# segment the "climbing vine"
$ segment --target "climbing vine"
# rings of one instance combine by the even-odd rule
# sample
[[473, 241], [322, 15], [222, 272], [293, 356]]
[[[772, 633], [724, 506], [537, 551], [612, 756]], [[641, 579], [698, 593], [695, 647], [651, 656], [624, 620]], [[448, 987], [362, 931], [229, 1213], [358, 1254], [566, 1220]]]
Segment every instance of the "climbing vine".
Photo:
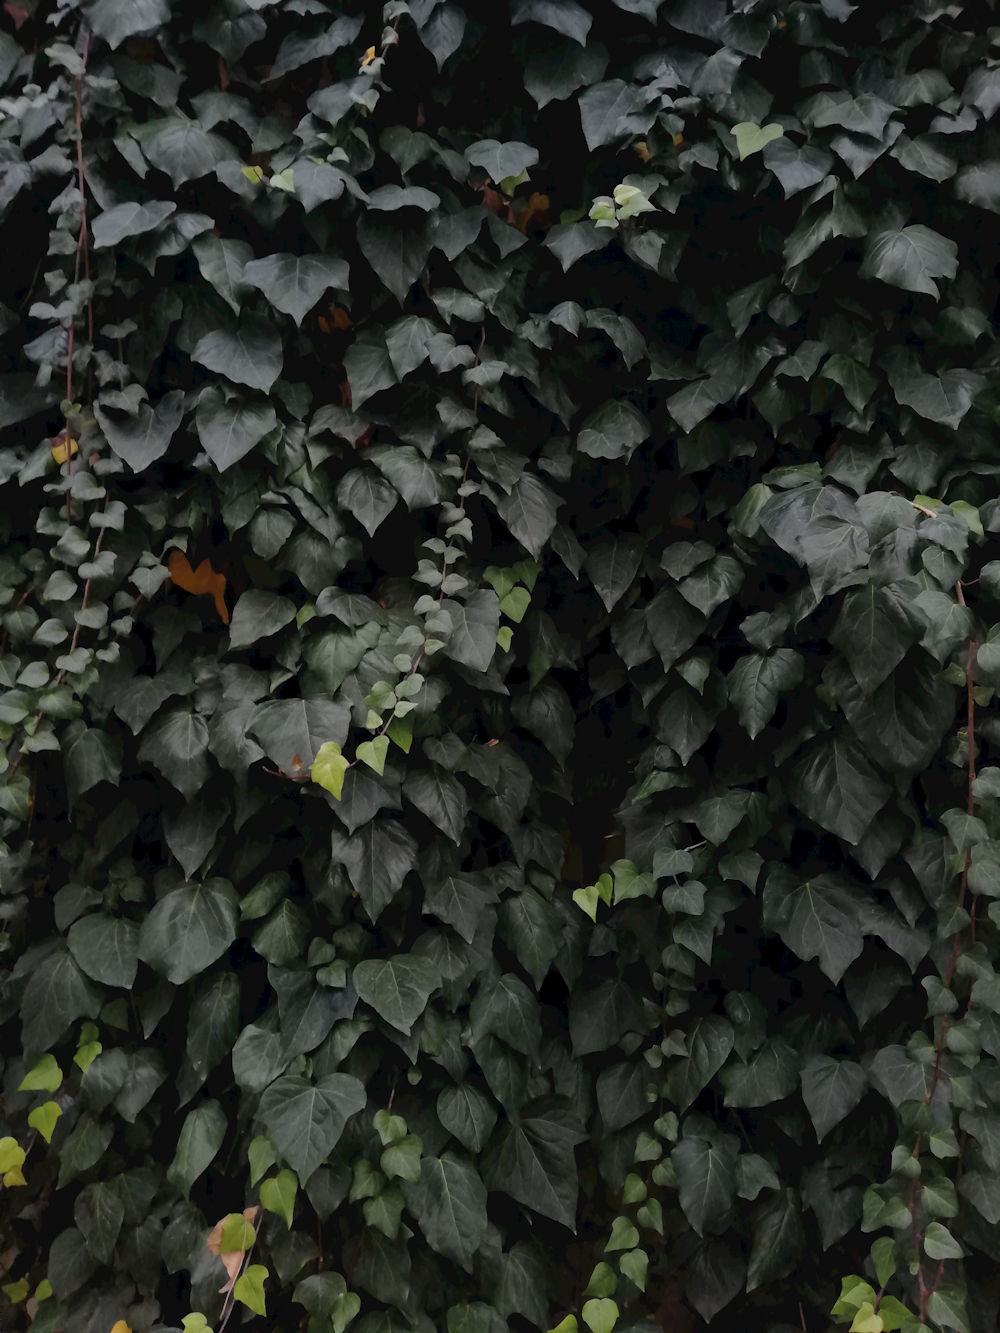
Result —
[[1000, 1300], [1000, 764], [1000, 472], [997, 350], [1000, 74], [990, 5], [778, 0], [524, 0], [494, 7], [414, 0], [333, 10], [319, 0], [11, 0], [0, 19], [0, 221], [10, 258], [0, 273], [0, 1019], [4, 1033], [0, 1130], [0, 1321], [40, 1333], [202, 1333], [255, 1317], [317, 1333], [499, 1333], [696, 1327], [990, 1332]]

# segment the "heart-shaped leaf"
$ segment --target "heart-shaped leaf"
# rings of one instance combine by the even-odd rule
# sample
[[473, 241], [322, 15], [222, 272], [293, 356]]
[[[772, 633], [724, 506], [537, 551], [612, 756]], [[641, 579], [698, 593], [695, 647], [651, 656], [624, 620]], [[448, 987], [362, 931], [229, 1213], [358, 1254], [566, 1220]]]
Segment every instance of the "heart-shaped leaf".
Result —
[[260, 1186], [260, 1201], [263, 1208], [283, 1218], [290, 1231], [293, 1224], [294, 1207], [298, 1184], [297, 1176], [293, 1171], [284, 1169], [274, 1178], [266, 1180]]
[[611, 1298], [593, 1298], [584, 1303], [582, 1316], [592, 1333], [610, 1333], [614, 1327], [619, 1315], [617, 1304]]
[[597, 904], [600, 896], [596, 885], [575, 890], [572, 895], [573, 900], [592, 920], [596, 922]]
[[268, 1275], [268, 1269], [262, 1265], [251, 1265], [241, 1277], [237, 1280], [233, 1289], [234, 1298], [247, 1306], [251, 1311], [262, 1316], [266, 1315], [265, 1300], [263, 1285], [264, 1280]]
[[350, 766], [348, 760], [342, 755], [340, 745], [336, 742], [328, 741], [321, 746], [311, 767], [310, 772], [313, 781], [331, 793], [336, 800], [341, 800], [345, 774]]
[[371, 741], [362, 742], [357, 746], [356, 753], [357, 759], [372, 768], [379, 776], [383, 776], [385, 763], [389, 742], [388, 737], [384, 735], [376, 737]]
[[775, 139], [783, 136], [784, 130], [780, 124], [772, 123], [762, 127], [752, 122], [743, 122], [733, 126], [732, 131], [737, 143], [741, 161], [756, 152], [762, 151], [766, 144]]
[[53, 1055], [49, 1053], [44, 1055], [26, 1075], [19, 1085], [18, 1091], [44, 1091], [53, 1092], [57, 1091], [63, 1080], [63, 1074]]
[[55, 1126], [62, 1112], [61, 1107], [54, 1101], [49, 1101], [34, 1109], [28, 1114], [28, 1123], [30, 1127], [37, 1130], [46, 1143], [50, 1143]]

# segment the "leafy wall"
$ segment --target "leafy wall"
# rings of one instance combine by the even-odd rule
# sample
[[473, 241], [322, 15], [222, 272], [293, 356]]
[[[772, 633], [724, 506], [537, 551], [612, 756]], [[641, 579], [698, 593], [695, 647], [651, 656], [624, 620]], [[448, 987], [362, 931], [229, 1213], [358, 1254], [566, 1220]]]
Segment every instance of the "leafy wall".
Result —
[[28, 0], [5, 5], [0, 46], [2, 677], [2, 1229], [6, 1327], [69, 1333], [216, 1327], [237, 1313], [319, 1333], [490, 1333], [643, 1327], [821, 1328], [993, 1330], [1000, 1287], [1000, 915], [1000, 716], [997, 298], [1000, 80], [992, 4], [512, 0], [510, 6], [410, 0], [333, 12], [319, 0]]

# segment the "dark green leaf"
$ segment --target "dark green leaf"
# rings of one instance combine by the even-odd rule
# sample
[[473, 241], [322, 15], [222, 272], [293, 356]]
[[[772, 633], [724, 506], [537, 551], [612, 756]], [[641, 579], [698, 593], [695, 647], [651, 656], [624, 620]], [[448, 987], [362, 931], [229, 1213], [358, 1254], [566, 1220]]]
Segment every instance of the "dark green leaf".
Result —
[[383, 1018], [399, 1030], [408, 1034], [413, 1024], [426, 1007], [429, 996], [439, 987], [441, 979], [439, 972], [427, 958], [404, 954], [396, 954], [385, 960], [363, 960], [354, 970], [353, 979], [360, 998], [370, 1005]]
[[191, 1187], [213, 1161], [222, 1146], [228, 1126], [222, 1106], [216, 1100], [209, 1100], [202, 1103], [188, 1114], [181, 1129], [174, 1158], [167, 1172], [167, 1180], [187, 1198]]
[[795, 800], [800, 809], [824, 828], [852, 843], [859, 842], [871, 821], [890, 795], [890, 789], [872, 767], [858, 745], [849, 734], [842, 732], [835, 737], [822, 743], [798, 766], [795, 776]]
[[438, 1117], [444, 1127], [470, 1152], [482, 1152], [496, 1122], [497, 1114], [495, 1106], [479, 1089], [466, 1081], [456, 1087], [445, 1088], [438, 1097], [436, 1107]]
[[422, 1160], [419, 1183], [404, 1183], [403, 1190], [407, 1205], [432, 1250], [466, 1267], [478, 1248], [487, 1226], [486, 1189], [476, 1169], [464, 1158], [447, 1151], [439, 1158], [427, 1157]]
[[258, 1108], [258, 1116], [267, 1127], [278, 1149], [304, 1184], [337, 1144], [347, 1118], [365, 1107], [367, 1099], [363, 1085], [356, 1078], [335, 1072], [313, 1085], [306, 1078], [290, 1075], [279, 1078], [265, 1090]]
[[106, 985], [130, 988], [135, 980], [138, 963], [137, 951], [139, 928], [131, 921], [100, 915], [86, 917], [74, 923], [68, 932], [67, 945], [80, 968], [91, 978]]
[[399, 822], [389, 819], [373, 819], [347, 839], [337, 833], [333, 833], [334, 859], [346, 866], [351, 880], [372, 920], [376, 919], [398, 892], [406, 875], [415, 864], [417, 844], [409, 833]]
[[706, 1227], [716, 1230], [725, 1219], [732, 1204], [735, 1187], [734, 1167], [738, 1153], [738, 1143], [729, 1135], [715, 1143], [699, 1138], [686, 1138], [674, 1148], [671, 1158], [677, 1177], [680, 1203], [686, 1218], [698, 1235], [703, 1235]]
[[796, 1195], [792, 1189], [782, 1189], [772, 1198], [766, 1200], [756, 1212], [753, 1224], [753, 1239], [749, 1259], [746, 1290], [752, 1291], [765, 1283], [785, 1276], [793, 1270], [804, 1242], [804, 1233]]
[[86, 977], [71, 954], [62, 949], [56, 949], [32, 969], [21, 1003], [21, 1016], [24, 1024], [23, 1041], [25, 1051], [40, 1054], [54, 1045], [73, 1022], [80, 1017], [96, 1018], [105, 994]]
[[185, 884], [165, 894], [154, 906], [140, 927], [137, 956], [176, 984], [181, 984], [199, 973], [222, 955], [236, 937], [238, 918], [238, 900], [228, 880], [213, 878], [200, 883]]
[[282, 348], [279, 333], [264, 316], [251, 314], [244, 317], [237, 329], [231, 330], [219, 329], [205, 334], [191, 351], [192, 359], [236, 382], [268, 394], [282, 370]]
[[231, 467], [250, 452], [275, 428], [277, 421], [274, 409], [270, 404], [236, 399], [227, 402], [219, 388], [212, 387], [204, 392], [199, 401], [196, 416], [197, 429], [202, 446], [220, 472]]
[[509, 1124], [503, 1138], [483, 1162], [483, 1175], [488, 1188], [500, 1190], [536, 1212], [560, 1222], [576, 1233], [577, 1172], [573, 1148], [586, 1137], [564, 1098], [548, 1097], [535, 1102], [523, 1110], [516, 1126]]

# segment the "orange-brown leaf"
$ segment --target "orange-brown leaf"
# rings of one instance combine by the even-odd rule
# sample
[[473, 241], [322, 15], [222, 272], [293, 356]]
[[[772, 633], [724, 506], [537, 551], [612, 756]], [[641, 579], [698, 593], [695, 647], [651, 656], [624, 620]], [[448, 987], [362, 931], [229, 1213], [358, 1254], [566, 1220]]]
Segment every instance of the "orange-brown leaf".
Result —
[[170, 576], [175, 585], [194, 595], [212, 595], [216, 610], [224, 624], [229, 624], [229, 613], [225, 603], [226, 578], [224, 574], [216, 572], [208, 559], [203, 560], [196, 569], [192, 568], [186, 556], [175, 548], [170, 554], [168, 561], [168, 568]]
[[551, 225], [549, 216], [550, 200], [547, 195], [539, 192], [533, 192], [528, 199], [526, 207], [517, 214], [513, 224], [521, 233], [526, 233], [529, 226], [544, 227]]

